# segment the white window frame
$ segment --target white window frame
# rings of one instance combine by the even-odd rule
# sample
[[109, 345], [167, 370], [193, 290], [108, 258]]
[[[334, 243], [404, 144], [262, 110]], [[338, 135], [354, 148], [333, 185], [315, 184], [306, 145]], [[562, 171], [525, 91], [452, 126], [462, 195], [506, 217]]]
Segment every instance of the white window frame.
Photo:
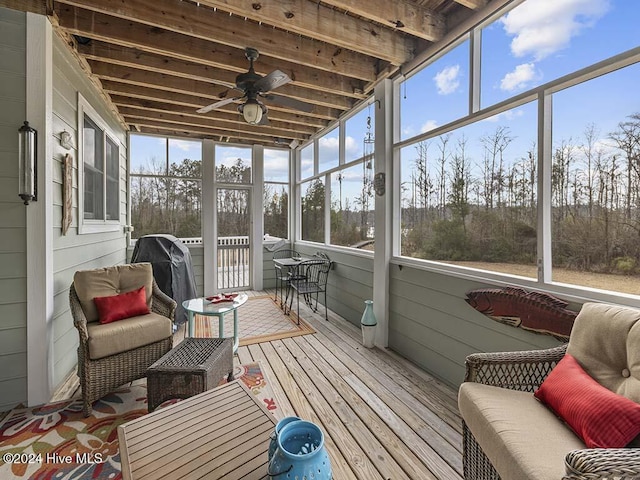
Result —
[[[121, 207], [121, 154], [123, 146], [116, 136], [104, 120], [87, 100], [78, 92], [78, 117], [77, 121], [78, 141], [78, 212], [79, 234], [89, 234], [119, 231], [123, 229], [121, 221], [122, 216]], [[86, 114], [99, 128], [103, 130], [105, 136], [107, 137], [118, 146], [118, 186], [117, 193], [118, 219], [114, 220], [106, 220], [106, 214], [107, 204], [106, 197], [107, 193], [106, 182], [106, 155], [103, 154], [104, 171], [103, 184], [103, 203], [105, 219], [100, 220], [84, 219], [84, 186], [85, 182], [84, 163], [84, 118]], [[106, 138], [105, 138], [104, 147], [106, 152]]]

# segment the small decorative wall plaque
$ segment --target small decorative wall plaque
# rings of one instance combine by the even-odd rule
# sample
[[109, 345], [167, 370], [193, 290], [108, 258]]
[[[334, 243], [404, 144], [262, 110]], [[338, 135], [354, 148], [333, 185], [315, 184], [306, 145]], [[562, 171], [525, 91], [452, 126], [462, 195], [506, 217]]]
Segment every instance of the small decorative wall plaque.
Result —
[[68, 150], [72, 148], [73, 148], [72, 135], [68, 132], [66, 130], [60, 133], [60, 143], [64, 148]]

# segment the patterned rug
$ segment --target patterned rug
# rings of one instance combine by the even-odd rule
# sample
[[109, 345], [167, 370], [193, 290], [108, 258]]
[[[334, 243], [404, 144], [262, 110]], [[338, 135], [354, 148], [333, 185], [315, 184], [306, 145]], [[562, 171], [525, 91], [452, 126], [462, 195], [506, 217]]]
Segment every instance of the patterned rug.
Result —
[[[146, 380], [141, 379], [106, 396], [94, 404], [91, 417], [83, 417], [81, 400], [65, 401], [33, 408], [13, 409], [0, 426], [0, 479], [66, 480], [81, 479], [121, 480], [117, 432], [117, 426], [147, 413]], [[259, 362], [237, 366], [233, 376], [243, 381], [272, 413], [277, 409], [271, 388], [264, 376]], [[178, 401], [167, 401], [161, 408]]]
[[[298, 326], [296, 312], [292, 311], [289, 315], [285, 315], [282, 309], [274, 302], [273, 296], [262, 296], [250, 297], [248, 301], [238, 309], [238, 315], [240, 346], [276, 340], [314, 333], [316, 332], [310, 325], [301, 318]], [[213, 338], [218, 336], [218, 317], [209, 317], [197, 315], [195, 319], [195, 337]], [[233, 316], [230, 312], [225, 318], [224, 336], [233, 336]]]

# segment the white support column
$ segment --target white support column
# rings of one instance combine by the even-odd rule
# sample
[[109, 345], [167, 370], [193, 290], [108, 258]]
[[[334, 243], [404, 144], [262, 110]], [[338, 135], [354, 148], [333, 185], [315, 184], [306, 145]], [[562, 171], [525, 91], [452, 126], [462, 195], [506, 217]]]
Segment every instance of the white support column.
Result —
[[552, 162], [552, 95], [541, 92], [538, 97], [538, 197], [537, 201], [538, 209], [538, 231], [543, 233], [538, 235], [537, 247], [538, 265], [538, 281], [547, 284], [552, 282], [552, 259], [551, 224], [552, 184], [551, 180]]
[[391, 257], [393, 216], [392, 204], [393, 184], [393, 120], [393, 86], [391, 81], [387, 79], [378, 84], [375, 88], [375, 175], [382, 173], [386, 176], [385, 181], [385, 194], [380, 196], [376, 194], [375, 201], [375, 242], [373, 288], [374, 311], [378, 324], [375, 343], [378, 347], [388, 347], [389, 315], [389, 262]]
[[263, 201], [264, 197], [263, 193], [264, 189], [264, 147], [260, 145], [253, 145], [253, 181], [251, 215], [252, 213], [252, 227], [250, 233], [251, 239], [250, 244], [252, 247], [251, 263], [252, 271], [252, 285], [254, 290], [262, 290], [263, 286], [263, 252], [264, 226]]
[[53, 315], [53, 225], [52, 168], [53, 160], [52, 129], [52, 27], [46, 16], [27, 13], [26, 22], [27, 29], [26, 48], [26, 119], [37, 132], [37, 200], [26, 206], [27, 304], [27, 400], [29, 406], [48, 402], [53, 392], [53, 335], [51, 322]]
[[218, 269], [217, 260], [217, 236], [215, 231], [216, 205], [215, 191], [213, 182], [214, 176], [214, 163], [215, 145], [213, 141], [204, 139], [203, 143], [202, 152], [203, 169], [202, 178], [202, 235], [204, 254], [204, 295], [211, 295], [217, 292], [217, 273]]

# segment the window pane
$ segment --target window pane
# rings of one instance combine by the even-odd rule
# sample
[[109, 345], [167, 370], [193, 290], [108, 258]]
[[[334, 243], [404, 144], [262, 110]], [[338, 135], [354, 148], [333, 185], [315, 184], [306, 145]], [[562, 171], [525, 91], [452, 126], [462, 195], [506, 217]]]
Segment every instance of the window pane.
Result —
[[408, 79], [400, 85], [400, 136], [402, 140], [407, 139], [467, 115], [469, 111], [469, 42], [466, 41]]
[[215, 173], [217, 182], [226, 183], [243, 183], [248, 184], [252, 182], [252, 152], [251, 148], [237, 147], [228, 147], [216, 145], [215, 150], [215, 160], [216, 166]]
[[557, 1], [541, 0], [528, 0], [482, 30], [482, 77], [481, 102], [483, 107], [489, 106], [516, 94], [545, 83], [614, 55], [635, 47], [640, 43], [640, 31], [637, 27], [638, 11], [637, 3], [626, 0]]
[[83, 139], [84, 191], [84, 219], [104, 220], [104, 132], [86, 115], [84, 116]]
[[372, 187], [373, 165], [372, 160], [331, 174], [331, 226], [330, 235], [332, 244], [373, 250], [374, 228], [373, 230], [374, 209], [373, 186]]
[[339, 165], [339, 128], [336, 127], [318, 140], [319, 173], [321, 173]]
[[201, 168], [202, 146], [201, 141], [193, 141], [177, 139], [169, 139], [169, 175], [172, 176], [194, 178], [202, 178]]
[[537, 106], [534, 102], [440, 136], [401, 149], [401, 254], [412, 257], [441, 261], [464, 266], [536, 278], [536, 248], [537, 202], [536, 195], [537, 161], [536, 150]]
[[133, 238], [138, 238], [147, 234], [167, 233], [180, 238], [201, 237], [201, 180], [171, 179], [159, 177], [140, 177], [131, 175], [131, 203], [132, 223], [134, 227]]
[[263, 208], [264, 212], [264, 234], [271, 237], [288, 239], [288, 191], [289, 189], [287, 185], [268, 183], [264, 183], [264, 190]]
[[309, 177], [314, 174], [314, 144], [312, 143], [307, 146], [301, 150], [300, 179], [304, 179]]
[[374, 152], [374, 136], [375, 130], [374, 107], [370, 105], [349, 119], [345, 123], [345, 163], [361, 158], [366, 155], [372, 155]]
[[284, 182], [289, 183], [289, 156], [290, 152], [289, 150], [275, 149], [264, 149], [264, 181]]
[[640, 95], [637, 89], [637, 80], [640, 74], [640, 63], [556, 93], [553, 98], [552, 236], [553, 281], [640, 295], [640, 243], [637, 238], [640, 227], [640, 172], [637, 167], [640, 156]]
[[301, 220], [302, 239], [317, 242], [324, 243], [324, 223], [325, 187], [323, 179], [316, 179], [302, 184], [301, 185]]
[[129, 150], [130, 160], [130, 170], [132, 174], [138, 173], [164, 175], [167, 173], [167, 139], [158, 137], [130, 134], [130, 146]]
[[120, 214], [119, 193], [120, 187], [119, 176], [120, 172], [119, 157], [119, 149], [116, 143], [108, 137], [106, 137], [106, 169], [107, 173], [106, 180], [106, 193], [107, 215], [107, 220], [119, 220]]

